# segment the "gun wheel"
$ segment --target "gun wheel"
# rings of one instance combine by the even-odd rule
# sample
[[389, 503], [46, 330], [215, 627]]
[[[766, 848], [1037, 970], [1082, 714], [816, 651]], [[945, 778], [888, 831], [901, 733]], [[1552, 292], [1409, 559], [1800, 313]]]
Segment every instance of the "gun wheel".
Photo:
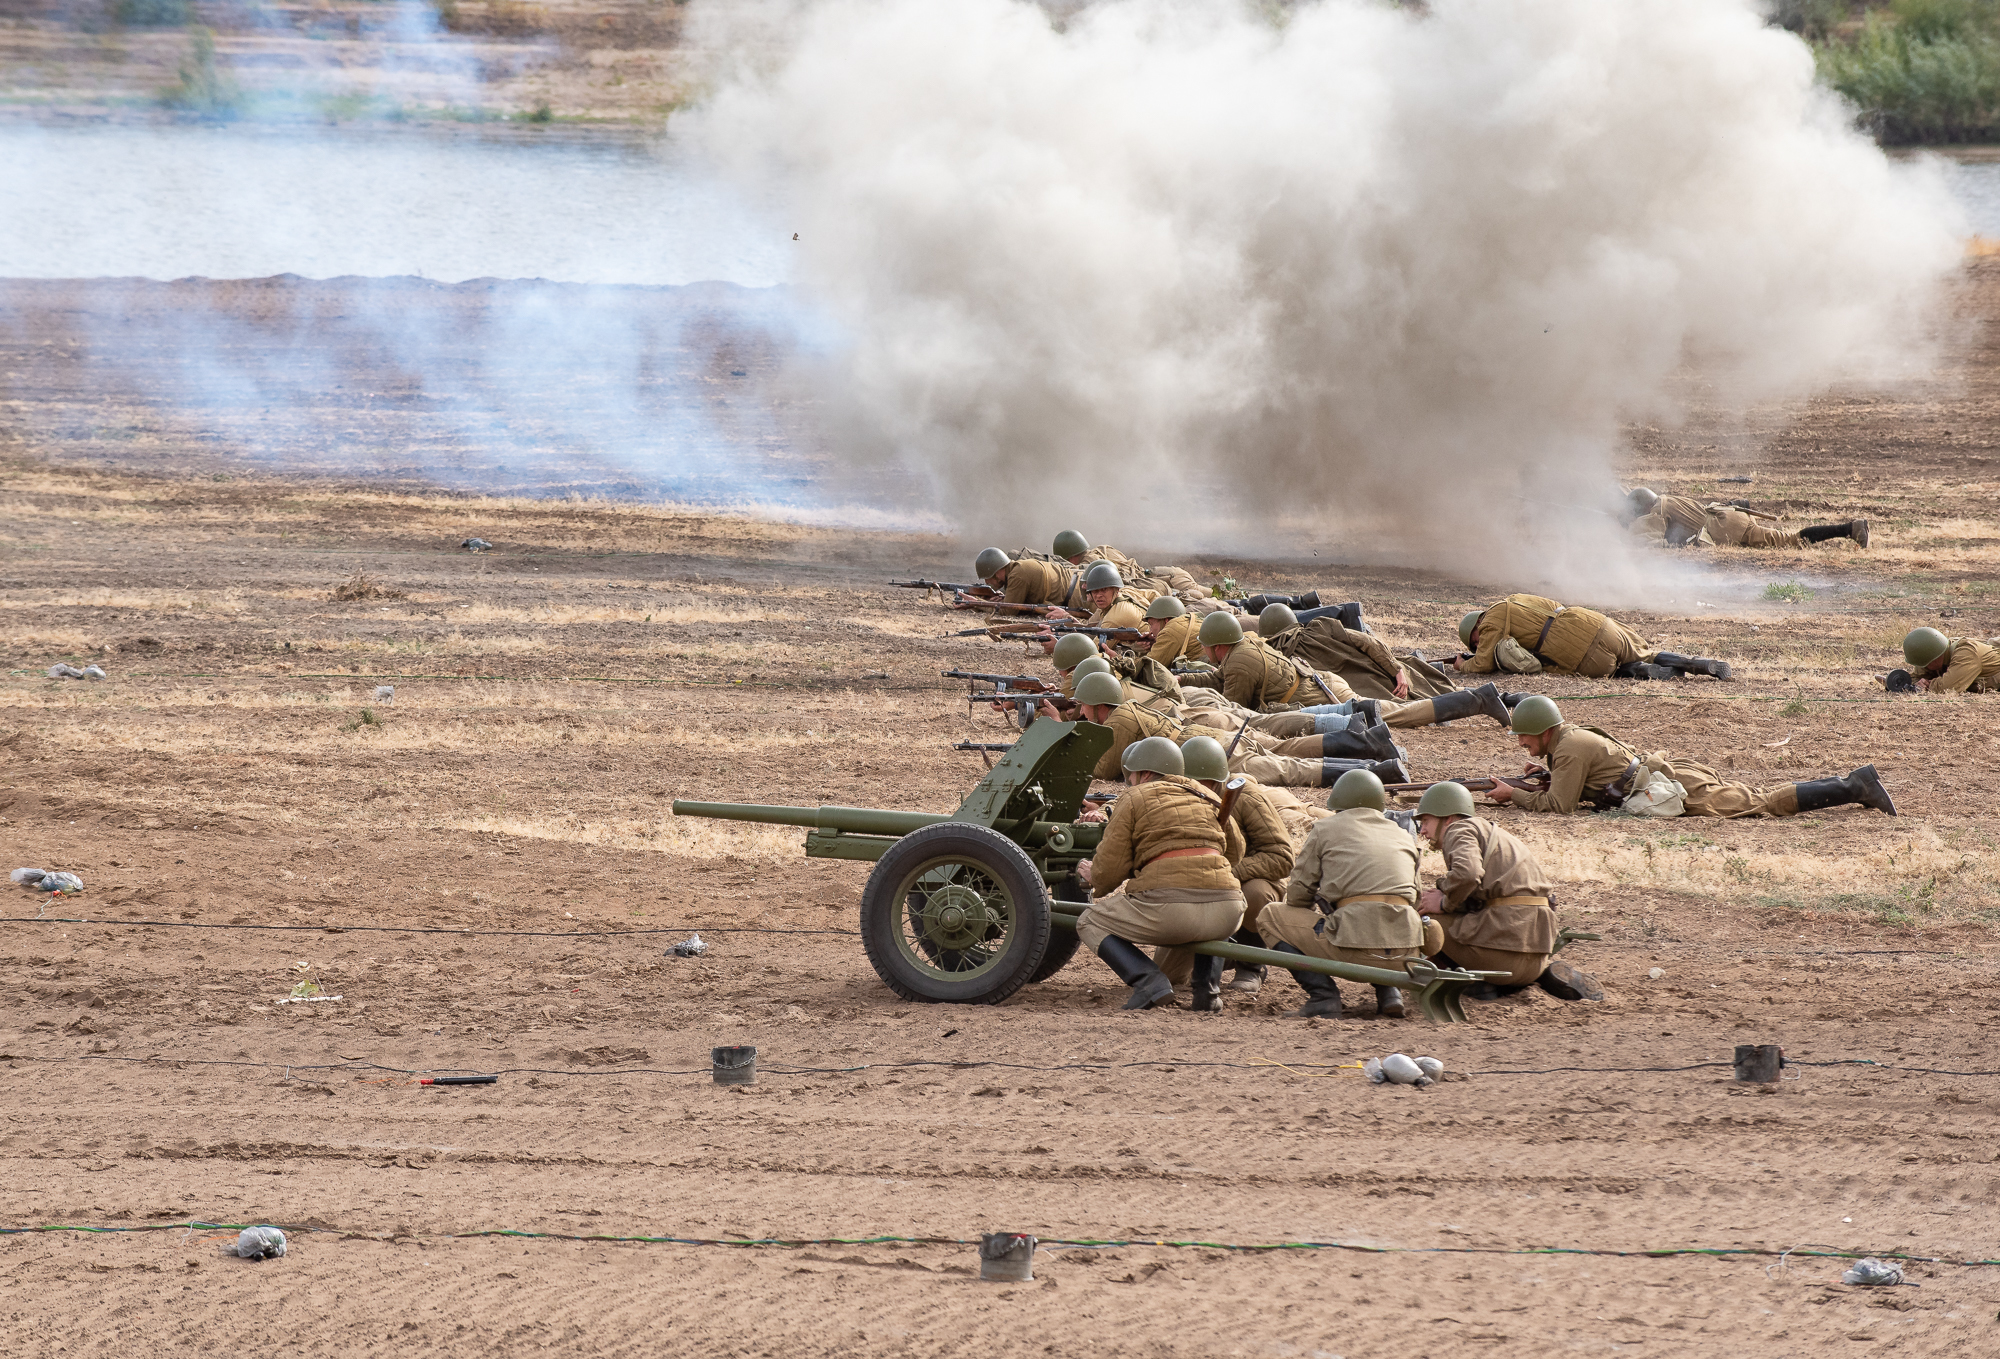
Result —
[[1051, 926], [1048, 893], [1034, 864], [1016, 842], [988, 828], [964, 823], [939, 823], [902, 838], [881, 857], [863, 892], [861, 925], [864, 948], [877, 973], [892, 990], [908, 999], [964, 1003], [999, 1003], [1032, 978], [1048, 947]]

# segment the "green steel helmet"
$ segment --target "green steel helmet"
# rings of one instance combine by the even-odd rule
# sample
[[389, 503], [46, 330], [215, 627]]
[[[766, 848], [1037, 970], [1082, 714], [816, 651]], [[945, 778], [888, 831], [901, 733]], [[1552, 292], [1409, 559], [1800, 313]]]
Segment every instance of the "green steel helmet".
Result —
[[1461, 619], [1458, 626], [1458, 630], [1462, 643], [1468, 647], [1473, 646], [1474, 631], [1483, 614], [1482, 610], [1475, 610], [1465, 614]]
[[975, 560], [974, 567], [977, 578], [982, 581], [990, 581], [993, 576], [1010, 565], [1012, 560], [1004, 550], [993, 547], [980, 550]]
[[1371, 771], [1363, 769], [1350, 769], [1341, 775], [1334, 785], [1327, 802], [1328, 809], [1335, 812], [1362, 807], [1385, 810], [1387, 805], [1387, 795], [1381, 779]]
[[1186, 777], [1202, 781], [1223, 782], [1230, 778], [1225, 749], [1219, 741], [1207, 736], [1195, 736], [1184, 742], [1181, 747]]
[[1642, 517], [1653, 512], [1658, 505], [1660, 498], [1656, 493], [1644, 486], [1632, 490], [1628, 496], [1629, 506], [1635, 517]]
[[1080, 532], [1073, 530], [1063, 530], [1055, 535], [1052, 552], [1055, 557], [1066, 560], [1083, 554], [1091, 550], [1092, 545]]
[[1110, 662], [1100, 655], [1092, 655], [1080, 661], [1072, 671], [1072, 679], [1079, 682], [1084, 676], [1094, 673], [1115, 673]]
[[1290, 607], [1282, 604], [1269, 604], [1258, 614], [1257, 631], [1261, 637], [1270, 638], [1299, 626], [1296, 614]]
[[1114, 675], [1107, 672], [1084, 675], [1076, 684], [1073, 693], [1074, 701], [1080, 705], [1118, 705], [1124, 702], [1124, 690], [1121, 681]]
[[1099, 650], [1095, 642], [1089, 635], [1080, 633], [1067, 633], [1057, 640], [1053, 652], [1052, 658], [1057, 670], [1070, 671], [1081, 661], [1099, 655]]
[[1171, 594], [1163, 594], [1154, 600], [1147, 608], [1143, 618], [1165, 620], [1182, 616], [1187, 612], [1186, 607], [1179, 598]]
[[1902, 641], [1902, 649], [1907, 662], [1914, 668], [1923, 669], [1945, 655], [1950, 649], [1951, 643], [1945, 634], [1935, 628], [1923, 627], [1909, 632]]
[[1082, 587], [1086, 593], [1102, 589], [1123, 587], [1124, 582], [1116, 566], [1108, 561], [1099, 561], [1089, 566], [1082, 579]]
[[1169, 737], [1151, 735], [1127, 746], [1121, 757], [1122, 768], [1126, 771], [1146, 771], [1164, 775], [1182, 776], [1186, 770], [1181, 750]]
[[1426, 790], [1416, 808], [1417, 816], [1429, 815], [1442, 817], [1474, 815], [1475, 807], [1471, 793], [1463, 784], [1456, 782], [1439, 782]]
[[1540, 735], [1561, 724], [1564, 720], [1556, 704], [1548, 697], [1541, 695], [1528, 695], [1514, 708], [1510, 726], [1511, 732], [1517, 735]]
[[1209, 614], [1203, 619], [1198, 635], [1199, 643], [1205, 646], [1232, 646], [1240, 643], [1245, 639], [1240, 620], [1233, 614], [1221, 610]]

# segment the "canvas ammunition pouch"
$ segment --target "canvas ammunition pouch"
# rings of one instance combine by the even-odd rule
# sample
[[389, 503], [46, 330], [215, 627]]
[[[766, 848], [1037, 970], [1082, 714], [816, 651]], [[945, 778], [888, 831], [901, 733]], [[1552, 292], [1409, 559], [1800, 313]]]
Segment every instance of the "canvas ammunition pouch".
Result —
[[1544, 667], [1543, 660], [1523, 647], [1510, 636], [1502, 638], [1495, 648], [1495, 664], [1498, 669], [1507, 673], [1527, 675], [1543, 673]]
[[1627, 797], [1631, 795], [1640, 779], [1644, 766], [1641, 761], [1634, 759], [1629, 762], [1621, 775], [1596, 793], [1591, 800], [1597, 810], [1606, 811], [1621, 807]]

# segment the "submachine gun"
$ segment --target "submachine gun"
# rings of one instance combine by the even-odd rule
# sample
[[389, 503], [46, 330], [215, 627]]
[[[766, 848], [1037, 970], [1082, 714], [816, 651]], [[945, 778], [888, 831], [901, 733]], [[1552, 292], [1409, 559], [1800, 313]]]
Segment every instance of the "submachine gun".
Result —
[[992, 685], [990, 689], [973, 688], [967, 696], [969, 705], [983, 702], [999, 707], [1011, 707], [1015, 710], [1017, 727], [1025, 730], [1035, 719], [1037, 708], [1044, 701], [1061, 708], [1074, 708], [1074, 701], [1062, 695], [1060, 687], [1036, 676], [997, 674], [950, 669], [940, 672], [944, 677], [965, 679], [975, 686], [982, 683]]
[[[801, 807], [674, 801], [674, 815], [804, 827], [806, 856], [874, 862], [859, 903], [862, 944], [873, 969], [890, 989], [907, 1000], [995, 1004], [1059, 971], [1078, 949], [1076, 925], [1092, 894], [1076, 875], [1076, 865], [1096, 852], [1105, 822], [1078, 822], [1097, 761], [1112, 747], [1111, 729], [1090, 723], [1041, 720], [1031, 724], [953, 813], [938, 813], [831, 806]], [[1194, 951], [1243, 963], [1314, 971], [1361, 983], [1412, 988], [1425, 1015], [1441, 1024], [1465, 1020], [1459, 996], [1466, 987], [1503, 974], [1440, 968], [1420, 959], [1408, 963], [1408, 973], [1252, 948], [1224, 939], [1192, 945]]]

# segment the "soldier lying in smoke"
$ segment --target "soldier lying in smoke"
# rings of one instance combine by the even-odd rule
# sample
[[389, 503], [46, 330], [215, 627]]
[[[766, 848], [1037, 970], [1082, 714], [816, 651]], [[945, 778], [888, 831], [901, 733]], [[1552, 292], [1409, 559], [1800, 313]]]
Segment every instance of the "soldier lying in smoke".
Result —
[[1657, 651], [1624, 625], [1592, 609], [1565, 606], [1546, 597], [1516, 593], [1483, 611], [1468, 612], [1461, 620], [1458, 633], [1468, 650], [1452, 661], [1454, 669], [1472, 674], [1560, 672], [1592, 677], [1664, 680], [1696, 673], [1727, 681], [1732, 675], [1727, 662]]
[[1884, 683], [1891, 692], [1970, 693], [2000, 692], [2000, 638], [1982, 642], [1967, 638], [1951, 639], [1937, 629], [1926, 627], [1909, 632], [1901, 643], [1909, 668], [1891, 671]]
[[1810, 526], [1795, 532], [1780, 531], [1763, 522], [1777, 516], [1750, 509], [1747, 502], [1706, 502], [1682, 495], [1660, 494], [1640, 486], [1629, 493], [1623, 518], [1634, 536], [1676, 547], [1725, 546], [1796, 549], [1838, 538], [1849, 538], [1862, 548], [1870, 546], [1869, 520], [1858, 518], [1839, 523]]

